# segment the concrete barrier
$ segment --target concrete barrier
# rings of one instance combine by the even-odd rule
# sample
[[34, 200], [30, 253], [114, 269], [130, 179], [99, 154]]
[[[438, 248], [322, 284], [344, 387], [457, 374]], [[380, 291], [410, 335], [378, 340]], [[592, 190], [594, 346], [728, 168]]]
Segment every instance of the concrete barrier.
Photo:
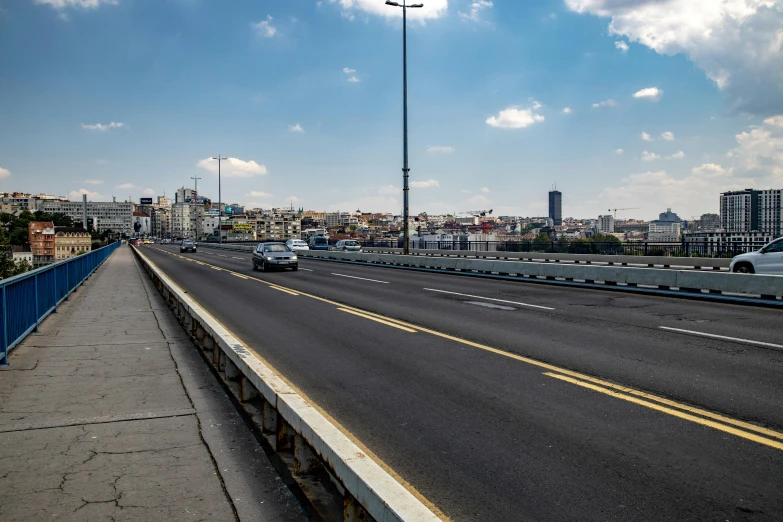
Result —
[[[679, 257], [655, 256], [613, 255], [523, 252], [482, 251], [412, 249], [411, 254], [417, 256], [442, 257], [459, 257], [481, 259], [489, 258], [507, 260], [551, 262], [558, 263], [563, 262], [577, 264], [599, 264], [627, 266], [632, 265], [667, 268], [672, 267], [681, 267], [697, 269], [708, 268], [715, 270], [728, 270], [732, 259], [722, 258]], [[402, 254], [403, 250], [399, 248], [378, 248], [368, 247], [363, 249], [367, 253]]]
[[395, 522], [433, 522], [439, 520], [438, 516], [395, 479], [271, 369], [175, 284], [138, 249], [133, 248], [135, 253], [170, 307], [198, 347], [213, 365], [257, 428], [288, 469], [323, 520]]
[[648, 268], [527, 262], [523, 261], [503, 261], [487, 259], [475, 259], [460, 257], [419, 256], [407, 256], [396, 254], [327, 252], [321, 251], [308, 251], [299, 253], [301, 258], [344, 260], [374, 264], [382, 264], [452, 271], [474, 272], [512, 276], [593, 283], [599, 282], [608, 285], [642, 286], [655, 289], [718, 294], [730, 294], [757, 298], [761, 300], [776, 300], [783, 295], [783, 276], [738, 274], [722, 272], [687, 270], [660, 270]]

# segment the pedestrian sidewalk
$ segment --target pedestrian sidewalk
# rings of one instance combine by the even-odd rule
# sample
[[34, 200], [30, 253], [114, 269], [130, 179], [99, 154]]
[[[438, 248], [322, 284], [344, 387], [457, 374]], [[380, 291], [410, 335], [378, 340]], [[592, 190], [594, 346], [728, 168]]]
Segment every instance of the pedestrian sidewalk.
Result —
[[133, 257], [129, 247], [121, 246], [41, 327], [14, 350], [9, 357], [10, 366], [0, 369], [0, 520], [225, 520], [294, 521], [307, 519], [301, 507], [270, 464], [268, 458], [200, 356]]

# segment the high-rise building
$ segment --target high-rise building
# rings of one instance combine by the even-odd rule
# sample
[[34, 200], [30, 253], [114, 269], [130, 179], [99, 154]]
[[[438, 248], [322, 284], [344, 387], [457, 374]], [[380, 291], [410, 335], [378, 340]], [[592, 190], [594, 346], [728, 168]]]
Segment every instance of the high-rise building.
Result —
[[604, 234], [609, 234], [615, 232], [615, 220], [613, 215], [609, 214], [607, 215], [602, 215], [598, 217], [598, 232]]
[[698, 229], [702, 231], [713, 231], [718, 230], [721, 226], [721, 220], [719, 214], [702, 214], [698, 222]]
[[744, 189], [746, 190], [721, 193], [720, 198], [720, 216], [721, 228], [728, 232], [760, 232], [770, 234], [776, 237], [783, 235], [783, 214], [781, 210], [781, 199], [783, 199], [783, 189], [774, 189], [762, 190]]
[[660, 213], [658, 221], [667, 222], [681, 222], [680, 217], [675, 213], [671, 211], [671, 208], [667, 208], [666, 212]]
[[549, 192], [549, 218], [553, 220], [554, 226], [558, 226], [562, 225], [562, 192], [555, 190]]
[[55, 261], [55, 231], [53, 222], [41, 222], [31, 221], [28, 225], [28, 237], [30, 244], [33, 257], [33, 265], [36, 267], [51, 263]]

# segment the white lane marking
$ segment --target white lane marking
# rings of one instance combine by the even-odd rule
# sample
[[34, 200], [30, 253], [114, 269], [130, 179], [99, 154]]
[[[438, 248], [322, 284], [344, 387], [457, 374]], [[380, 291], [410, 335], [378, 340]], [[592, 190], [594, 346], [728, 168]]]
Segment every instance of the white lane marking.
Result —
[[731, 337], [701, 332], [675, 328], [670, 327], [660, 326], [660, 329], [698, 336], [702, 336], [712, 338], [723, 340], [732, 341], [750, 344], [779, 349], [783, 349], [783, 345], [752, 340]]
[[221, 254], [217, 254], [217, 256], [222, 257], [228, 257], [226, 256]]
[[236, 257], [232, 256], [232, 259], [242, 260], [244, 259], [240, 257]]
[[309, 269], [300, 267], [299, 270], [301, 270], [313, 272], [314, 270]]
[[517, 305], [541, 309], [550, 310], [555, 310], [555, 308], [525, 303], [506, 300], [485, 297], [467, 294], [460, 293], [441, 290], [428, 288], [424, 288], [424, 290], [455, 295], [466, 297], [474, 298]]
[[466, 304], [475, 305], [484, 307], [489, 308], [510, 311], [514, 311], [517, 309], [512, 307], [502, 305], [498, 305], [490, 303], [471, 301], [465, 301]]
[[213, 255], [213, 253], [211, 252], [205, 252], [206, 254]]
[[343, 277], [350, 278], [367, 281], [385, 284], [389, 284], [388, 282], [371, 279], [367, 279], [365, 278], [347, 275], [335, 273], [332, 273], [332, 275]]

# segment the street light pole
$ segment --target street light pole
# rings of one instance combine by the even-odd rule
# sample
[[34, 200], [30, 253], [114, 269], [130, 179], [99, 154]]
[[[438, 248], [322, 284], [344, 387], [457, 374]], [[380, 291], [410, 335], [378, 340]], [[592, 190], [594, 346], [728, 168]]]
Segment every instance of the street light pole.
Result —
[[[198, 202], [196, 203], [195, 212], [196, 216], [195, 217], [196, 226], [195, 227], [196, 232], [195, 237], [195, 241], [199, 241], [200, 237], [199, 236], [199, 229], [198, 206]], [[195, 185], [194, 190], [196, 194], [196, 198], [198, 198], [198, 193], [197, 184], [199, 179], [203, 179], [197, 176], [191, 177], [194, 181]], [[199, 200], [194, 198], [196, 202]]]
[[220, 156], [211, 158], [218, 161], [218, 170], [219, 192], [218, 202], [219, 208], [219, 222], [218, 220], [219, 243], [222, 244], [222, 208], [221, 181], [221, 162], [224, 158]]
[[403, 195], [404, 199], [403, 222], [404, 231], [403, 235], [404, 243], [404, 255], [410, 255], [409, 238], [409, 229], [408, 225], [409, 217], [409, 179], [408, 146], [407, 104], [407, 8], [421, 8], [424, 4], [415, 4], [407, 5], [404, 0], [401, 5], [398, 1], [386, 0], [386, 5], [403, 8], [403, 170]]

